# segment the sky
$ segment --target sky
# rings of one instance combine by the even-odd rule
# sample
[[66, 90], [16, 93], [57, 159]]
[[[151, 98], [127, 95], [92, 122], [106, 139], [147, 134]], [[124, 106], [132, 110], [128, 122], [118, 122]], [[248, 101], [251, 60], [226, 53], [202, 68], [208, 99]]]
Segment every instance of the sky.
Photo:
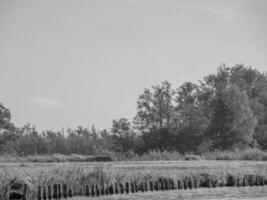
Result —
[[223, 63], [229, 66], [242, 63], [267, 72], [267, 0], [261, 0], [163, 0], [16, 0], [0, 0], [0, 102], [11, 111], [12, 121], [15, 125], [20, 127], [27, 123], [35, 125], [39, 131], [50, 129], [57, 130], [68, 127], [73, 128], [80, 126], [89, 127], [94, 124], [97, 129], [110, 128], [113, 120], [122, 117], [132, 119], [136, 113], [136, 102], [140, 94], [147, 88], [166, 80], [172, 83], [174, 88], [186, 81], [196, 82], [211, 73], [215, 73], [218, 67]]

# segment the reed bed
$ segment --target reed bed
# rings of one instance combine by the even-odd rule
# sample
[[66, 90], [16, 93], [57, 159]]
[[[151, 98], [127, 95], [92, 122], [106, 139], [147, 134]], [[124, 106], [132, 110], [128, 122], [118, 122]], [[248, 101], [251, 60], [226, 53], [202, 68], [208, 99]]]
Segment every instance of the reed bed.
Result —
[[94, 184], [107, 185], [111, 183], [117, 183], [134, 182], [139, 183], [152, 181], [169, 180], [187, 179], [191, 178], [200, 181], [211, 180], [214, 182], [226, 182], [230, 179], [236, 180], [247, 175], [260, 176], [266, 179], [267, 171], [267, 163], [260, 161], [200, 161], [136, 161], [132, 162], [94, 163], [76, 162], [78, 163], [9, 163], [0, 165], [0, 184], [0, 197], [4, 198], [7, 194], [9, 184], [13, 181], [20, 181], [26, 183], [29, 187], [31, 198], [37, 191], [37, 187], [41, 185], [51, 185], [55, 183], [62, 183], [70, 185], [74, 187], [87, 184], [87, 185]]

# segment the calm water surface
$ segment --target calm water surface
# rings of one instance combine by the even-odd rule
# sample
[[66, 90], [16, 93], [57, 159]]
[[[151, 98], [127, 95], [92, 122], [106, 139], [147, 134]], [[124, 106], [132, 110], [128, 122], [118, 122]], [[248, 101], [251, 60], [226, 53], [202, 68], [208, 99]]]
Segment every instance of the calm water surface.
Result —
[[[156, 200], [267, 200], [267, 186], [261, 186], [257, 187], [245, 187], [237, 188], [239, 187], [232, 188], [222, 187], [224, 188], [205, 189], [181, 190], [167, 191], [161, 192], [149, 192], [133, 194], [123, 195], [116, 195], [99, 197], [91, 198], [89, 199], [100, 200]], [[77, 200], [85, 200], [89, 198], [77, 198]]]

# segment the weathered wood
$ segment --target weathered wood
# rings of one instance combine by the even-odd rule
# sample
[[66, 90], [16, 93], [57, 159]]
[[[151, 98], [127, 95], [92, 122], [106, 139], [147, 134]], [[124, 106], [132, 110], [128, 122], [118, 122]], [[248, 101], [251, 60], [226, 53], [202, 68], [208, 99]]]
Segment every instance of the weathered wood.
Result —
[[174, 190], [174, 181], [172, 180], [170, 180], [170, 189], [173, 190]]
[[135, 186], [133, 182], [131, 182], [131, 193], [135, 193]]
[[162, 190], [163, 192], [164, 188], [164, 182], [162, 181], [160, 181], [160, 190]]
[[127, 194], [128, 194], [130, 190], [129, 187], [129, 183], [127, 181], [125, 184], [125, 190]]
[[157, 191], [159, 191], [160, 187], [159, 189], [159, 183], [156, 181], [154, 185], [154, 189]]
[[51, 200], [52, 200], [52, 190], [51, 185], [48, 185], [48, 199]]
[[150, 188], [149, 186], [150, 189], [148, 190], [153, 191], [154, 190], [153, 183], [152, 181], [149, 182]]
[[110, 194], [109, 190], [109, 186], [107, 184], [105, 187], [105, 194], [108, 195]]
[[187, 180], [185, 180], [187, 179], [183, 180], [183, 189], [185, 189], [185, 191], [188, 187]]
[[114, 194], [114, 188], [112, 183], [109, 187], [109, 192], [110, 194]]
[[182, 187], [181, 180], [178, 180], [177, 183], [177, 187], [178, 185], [177, 189], [180, 189], [178, 190], [182, 189]]
[[118, 194], [119, 190], [118, 192], [118, 183], [115, 183], [115, 194]]
[[100, 191], [101, 195], [105, 195], [105, 189], [104, 185], [102, 185], [100, 190], [101, 192]]
[[165, 187], [164, 188], [165, 190], [169, 190], [169, 181], [168, 180], [164, 180]]
[[42, 191], [41, 193], [42, 187], [40, 186], [38, 186], [37, 199], [40, 200], [42, 199]]
[[22, 200], [26, 200], [27, 199], [28, 185], [26, 184], [24, 184], [23, 192], [23, 196]]
[[68, 197], [73, 197], [73, 191], [69, 186], [68, 191]]
[[142, 181], [140, 184], [140, 191], [143, 192], [144, 192], [144, 183]]
[[42, 194], [43, 200], [45, 200], [47, 199], [47, 190], [46, 186], [43, 186], [43, 196]]
[[100, 189], [98, 185], [97, 184], [95, 185], [96, 191], [96, 195], [99, 196], [100, 194]]
[[61, 184], [59, 184], [57, 185], [58, 189], [58, 199], [61, 199], [62, 195], [61, 191], [62, 193]]
[[194, 179], [194, 184], [195, 182], [194, 186], [195, 184], [195, 188], [199, 188], [199, 181], [196, 179]]
[[91, 185], [91, 196], [94, 196], [95, 194], [95, 185], [93, 185], [95, 184]]
[[53, 187], [53, 198], [56, 199], [58, 198], [58, 188], [57, 184], [54, 184]]
[[63, 184], [63, 198], [67, 198], [68, 197], [67, 190], [67, 185], [65, 184]]
[[122, 183], [119, 184], [120, 192], [122, 195], [124, 192], [124, 188]]
[[84, 195], [89, 196], [90, 196], [90, 194], [89, 185], [86, 185], [86, 194]]

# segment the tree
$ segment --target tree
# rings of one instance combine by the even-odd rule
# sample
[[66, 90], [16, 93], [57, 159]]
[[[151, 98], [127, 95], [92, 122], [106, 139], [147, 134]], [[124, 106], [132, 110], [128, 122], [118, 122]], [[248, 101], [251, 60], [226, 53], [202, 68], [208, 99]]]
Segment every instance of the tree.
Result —
[[[134, 122], [138, 130], [143, 134], [143, 138], [146, 145], [150, 148], [158, 147], [158, 148], [163, 150], [169, 146], [171, 131], [173, 120], [173, 110], [174, 108], [173, 103], [174, 91], [171, 87], [171, 83], [165, 81], [158, 85], [154, 86], [150, 89], [145, 89], [144, 93], [140, 95], [137, 104], [137, 114], [135, 118]], [[153, 136], [153, 139], [150, 137]]]
[[133, 151], [135, 148], [134, 142], [136, 134], [135, 133], [132, 127], [130, 122], [125, 118], [121, 118], [117, 120], [113, 120], [112, 125], [111, 133], [113, 134], [114, 146], [115, 150], [118, 151], [125, 152], [129, 151]]
[[209, 120], [206, 116], [206, 114], [199, 97], [200, 93], [200, 89], [199, 86], [190, 82], [185, 82], [177, 91], [177, 95], [175, 100], [176, 104], [175, 110], [176, 122], [176, 132], [175, 130], [176, 135], [175, 148], [183, 152], [190, 151], [196, 151], [198, 146], [200, 145], [203, 139], [205, 132], [209, 126]]
[[5, 131], [10, 130], [11, 127], [13, 127], [11, 123], [11, 116], [10, 111], [6, 108], [0, 103], [0, 133], [1, 133]]

